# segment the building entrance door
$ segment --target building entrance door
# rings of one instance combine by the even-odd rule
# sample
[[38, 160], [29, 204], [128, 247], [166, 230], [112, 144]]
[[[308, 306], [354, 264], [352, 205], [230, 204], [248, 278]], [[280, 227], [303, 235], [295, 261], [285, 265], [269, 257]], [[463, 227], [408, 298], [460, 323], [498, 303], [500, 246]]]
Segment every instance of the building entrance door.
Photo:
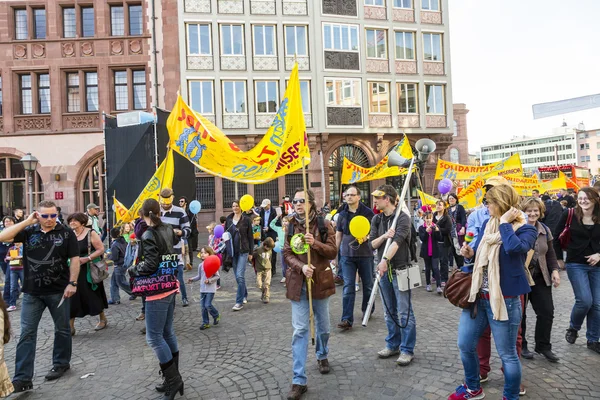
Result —
[[25, 189], [25, 180], [15, 180], [13, 181], [0, 181], [0, 215], [12, 215], [14, 209], [25, 209], [26, 204]]

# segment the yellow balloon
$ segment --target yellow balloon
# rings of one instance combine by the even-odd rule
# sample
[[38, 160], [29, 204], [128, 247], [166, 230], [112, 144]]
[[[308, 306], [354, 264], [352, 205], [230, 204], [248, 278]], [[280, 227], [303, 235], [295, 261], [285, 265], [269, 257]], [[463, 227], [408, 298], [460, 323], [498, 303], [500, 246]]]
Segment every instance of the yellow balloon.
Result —
[[370, 222], [366, 217], [362, 216], [356, 216], [350, 221], [349, 228], [350, 232], [352, 236], [358, 239], [362, 239], [368, 235], [370, 231]]
[[254, 205], [254, 200], [252, 196], [248, 194], [246, 194], [241, 197], [239, 207], [240, 205], [241, 210], [244, 212], [248, 211], [252, 209]]

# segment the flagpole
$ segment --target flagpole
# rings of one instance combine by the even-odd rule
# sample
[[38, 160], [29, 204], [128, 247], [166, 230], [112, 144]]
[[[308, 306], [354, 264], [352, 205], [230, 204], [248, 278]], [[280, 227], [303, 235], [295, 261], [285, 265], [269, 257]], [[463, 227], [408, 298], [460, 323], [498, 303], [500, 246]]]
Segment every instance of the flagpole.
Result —
[[[312, 299], [312, 285], [313, 279], [307, 277], [306, 280], [308, 296], [309, 304], [309, 320], [311, 337], [312, 341], [312, 345], [315, 345], [315, 332], [314, 317]], [[308, 201], [309, 196], [308, 194], [307, 179], [306, 174], [305, 159], [303, 156], [302, 161], [302, 166], [303, 188], [306, 201]], [[308, 206], [307, 208], [305, 204], [305, 222], [306, 232], [307, 236], [310, 233], [309, 228], [310, 223]], [[307, 263], [310, 269], [311, 265], [311, 248], [309, 247], [307, 254]], [[314, 210], [315, 212], [318, 210]]]
[[116, 195], [116, 190], [114, 190], [113, 197], [113, 208], [114, 206], [113, 215], [113, 227], [115, 226], [116, 222], [116, 207], [115, 203]]

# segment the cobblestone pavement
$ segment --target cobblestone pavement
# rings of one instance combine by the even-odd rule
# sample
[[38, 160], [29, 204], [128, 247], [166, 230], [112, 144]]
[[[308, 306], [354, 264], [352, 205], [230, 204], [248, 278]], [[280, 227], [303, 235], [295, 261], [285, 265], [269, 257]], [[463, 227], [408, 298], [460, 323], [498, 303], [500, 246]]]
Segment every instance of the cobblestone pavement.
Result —
[[[223, 288], [216, 294], [215, 305], [222, 314], [221, 324], [200, 332], [199, 284], [188, 285], [188, 294], [191, 298], [191, 306], [183, 309], [178, 297], [175, 318], [175, 326], [181, 353], [181, 369], [185, 382], [185, 399], [283, 399], [291, 385], [291, 308], [281, 283], [281, 271], [279, 267], [273, 280], [271, 304], [261, 304], [259, 291], [255, 288], [253, 271], [249, 269], [246, 277], [249, 284], [249, 302], [241, 312], [231, 312], [235, 296], [235, 284], [232, 273], [223, 273]], [[408, 367], [397, 366], [394, 359], [380, 360], [375, 353], [385, 346], [386, 331], [379, 299], [376, 304], [376, 311], [368, 327], [363, 329], [358, 321], [352, 331], [340, 333], [336, 326], [341, 315], [341, 286], [330, 302], [331, 324], [330, 355], [331, 373], [323, 376], [318, 373], [313, 347], [307, 365], [309, 390], [304, 399], [444, 399], [464, 378], [456, 344], [459, 310], [437, 294], [425, 292], [424, 288], [415, 289], [413, 300], [417, 324], [417, 342], [414, 362]], [[123, 292], [122, 303], [107, 309], [108, 329], [96, 333], [93, 329], [97, 321], [94, 316], [76, 321], [77, 334], [73, 340], [72, 369], [64, 376], [55, 382], [44, 382], [44, 376], [51, 367], [53, 327], [49, 313], [45, 313], [39, 328], [34, 391], [12, 396], [22, 399], [158, 399], [153, 387], [159, 380], [157, 360], [140, 331], [144, 323], [134, 321], [141, 307], [141, 300], [130, 301]], [[523, 360], [526, 399], [600, 399], [600, 357], [586, 348], [584, 334], [575, 345], [568, 345], [563, 338], [573, 300], [573, 294], [565, 272], [561, 272], [563, 283], [554, 293], [556, 314], [552, 338], [555, 351], [562, 360], [554, 365], [537, 356], [532, 360]], [[489, 399], [501, 399], [503, 381], [499, 361], [493, 350], [492, 373], [484, 388]], [[19, 311], [11, 313], [15, 337], [5, 348], [5, 355], [10, 373], [14, 371], [15, 346], [19, 332]], [[355, 318], [359, 320], [362, 291], [357, 296]], [[96, 374], [85, 379], [80, 378], [89, 373]], [[531, 322], [535, 313], [530, 309]]]

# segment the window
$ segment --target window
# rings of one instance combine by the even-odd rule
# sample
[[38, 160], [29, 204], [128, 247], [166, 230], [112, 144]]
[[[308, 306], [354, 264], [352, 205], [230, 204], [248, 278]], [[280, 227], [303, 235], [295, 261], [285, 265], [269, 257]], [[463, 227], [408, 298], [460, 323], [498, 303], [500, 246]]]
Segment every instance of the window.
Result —
[[326, 105], [330, 107], [346, 106], [349, 107], [361, 107], [361, 99], [360, 80], [356, 79], [326, 79]]
[[34, 39], [46, 39], [46, 14], [45, 9], [41, 8], [33, 10], [34, 22]]
[[440, 11], [439, 2], [439, 0], [421, 0], [421, 7], [423, 10], [432, 11]]
[[72, 73], [67, 73], [67, 112], [80, 112], [80, 96], [79, 77], [79, 73], [76, 72]]
[[457, 163], [459, 163], [459, 150], [455, 148], [452, 148], [450, 151], [450, 162]]
[[580, 158], [582, 163], [583, 162], [589, 162], [591, 161], [591, 157], [589, 155], [587, 156], [581, 156]]
[[38, 74], [38, 91], [39, 113], [42, 114], [46, 114], [50, 113], [51, 109], [50, 94], [50, 83], [49, 74]]
[[442, 61], [442, 34], [424, 33], [423, 36], [424, 56], [424, 60], [431, 61]]
[[401, 60], [415, 60], [415, 53], [414, 32], [395, 32], [396, 44], [396, 59]]
[[129, 34], [132, 36], [138, 36], [142, 35], [143, 28], [142, 5], [129, 5]]
[[32, 114], [33, 112], [32, 86], [31, 79], [31, 74], [20, 75], [20, 83], [21, 91], [20, 95], [21, 99], [21, 114]]
[[246, 93], [246, 81], [223, 81], [223, 98], [224, 114], [247, 114]]
[[441, 85], [425, 85], [426, 93], [426, 104], [427, 114], [444, 114], [444, 87]]
[[221, 54], [224, 55], [244, 55], [244, 44], [243, 25], [221, 25], [221, 47], [222, 45]]
[[279, 99], [278, 92], [278, 81], [255, 81], [256, 110], [257, 114], [270, 113], [276, 113], [277, 111]]
[[115, 100], [115, 109], [119, 111], [122, 110], [128, 110], [129, 108], [127, 88], [127, 71], [115, 71], [114, 74]]
[[188, 55], [211, 55], [211, 45], [210, 24], [188, 24]]
[[369, 105], [369, 113], [374, 114], [379, 114], [381, 113], [386, 114], [390, 114], [390, 108], [389, 83], [385, 82], [369, 82], [369, 94], [370, 98]]
[[382, 29], [367, 29], [366, 31], [367, 53], [367, 57], [370, 58], [387, 59], [387, 31]]
[[589, 147], [589, 143], [584, 143], [586, 144], [580, 144], [580, 150], [589, 150], [590, 146]]
[[303, 113], [311, 113], [311, 98], [310, 85], [310, 81], [300, 81], [300, 87]]
[[[243, 183], [238, 183], [222, 178], [222, 193], [223, 209], [231, 209], [232, 204], [236, 199], [236, 194], [238, 194], [238, 197], [247, 192], [247, 184]], [[237, 186], [237, 191], [235, 190]]]
[[398, 8], [407, 8], [411, 9], [412, 7], [412, 0], [394, 0], [393, 3], [393, 7]]
[[85, 72], [86, 86], [86, 110], [89, 112], [96, 112], [99, 110], [98, 103], [98, 76], [97, 72]]
[[95, 28], [94, 8], [90, 6], [88, 7], [81, 7], [81, 17], [82, 33], [82, 37], [93, 37], [95, 34]]
[[63, 15], [63, 38], [72, 38], [76, 37], [76, 15], [74, 7], [66, 7], [62, 9]]
[[383, 0], [365, 0], [365, 5], [376, 6], [385, 6], [385, 1]]
[[125, 35], [124, 12], [123, 6], [110, 6], [111, 18], [111, 36], [121, 36]]
[[253, 25], [254, 53], [255, 56], [269, 56], [276, 55], [276, 47], [275, 30], [275, 26], [271, 25]]
[[[597, 149], [600, 149], [600, 142], [595, 143], [597, 144]], [[0, 89], [0, 107], [1, 105], [1, 87]], [[1, 111], [0, 113], [1, 115]]]
[[193, 110], [201, 114], [214, 114], [213, 89], [213, 81], [189, 81], [189, 100]]
[[135, 110], [143, 110], [147, 108], [146, 94], [147, 90], [146, 85], [146, 70], [134, 70], [133, 73], [133, 105]]
[[24, 40], [28, 39], [28, 30], [27, 13], [27, 9], [14, 9], [15, 25], [15, 40]]
[[397, 86], [398, 95], [399, 113], [403, 114], [410, 113], [418, 113], [418, 108], [417, 83], [398, 83]]
[[4, 115], [3, 114], [2, 109], [2, 78], [0, 74], [0, 116]]
[[285, 52], [286, 56], [308, 56], [307, 39], [307, 26], [285, 26]]
[[458, 136], [458, 124], [456, 120], [453, 120], [453, 136]]
[[[215, 192], [215, 178], [211, 176], [208, 177], [196, 177], [195, 180], [196, 195], [195, 199], [197, 199], [201, 204], [203, 209], [216, 209]], [[232, 206], [230, 203], [228, 207]]]
[[330, 24], [328, 23], [323, 26], [324, 38], [324, 49], [331, 51], [352, 51], [357, 52], [359, 51], [358, 42], [358, 26], [354, 25]]
[[105, 201], [104, 188], [104, 161], [103, 152], [102, 152], [83, 169], [82, 177], [78, 184], [78, 205], [75, 209], [83, 209], [88, 204], [92, 202], [100, 206], [100, 208], [104, 210]]
[[597, 156], [597, 161], [600, 161], [600, 154], [598, 155]]

